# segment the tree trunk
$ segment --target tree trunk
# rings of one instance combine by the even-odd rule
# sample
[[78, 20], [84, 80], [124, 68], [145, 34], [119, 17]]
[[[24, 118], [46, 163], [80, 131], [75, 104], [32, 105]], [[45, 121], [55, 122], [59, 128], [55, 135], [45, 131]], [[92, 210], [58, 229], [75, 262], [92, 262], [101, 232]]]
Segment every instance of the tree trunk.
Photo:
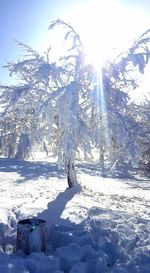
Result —
[[100, 158], [99, 156], [100, 166], [103, 173], [104, 167], [104, 149], [105, 148], [101, 147], [100, 152]]
[[65, 168], [67, 176], [68, 187], [70, 188], [74, 186], [74, 185], [77, 181], [76, 173], [75, 169], [75, 165], [74, 161], [72, 157], [67, 158], [66, 156], [65, 159]]
[[19, 141], [19, 143], [17, 148], [17, 152], [15, 158], [18, 159], [24, 159], [29, 156], [29, 153], [31, 146], [30, 140], [28, 134], [21, 134]]

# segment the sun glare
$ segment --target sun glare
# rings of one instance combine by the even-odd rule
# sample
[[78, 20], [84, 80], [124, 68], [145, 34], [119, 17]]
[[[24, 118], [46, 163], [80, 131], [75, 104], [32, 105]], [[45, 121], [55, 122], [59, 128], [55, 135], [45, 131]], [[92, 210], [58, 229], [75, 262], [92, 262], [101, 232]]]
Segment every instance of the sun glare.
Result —
[[[129, 1], [113, 0], [76, 0], [75, 2], [71, 1], [60, 18], [66, 22], [71, 24], [78, 34], [79, 34], [84, 46], [88, 64], [89, 63], [93, 63], [96, 71], [101, 73], [101, 69], [106, 60], [115, 58], [120, 53], [127, 50], [142, 33], [149, 28], [150, 22], [149, 16], [146, 16], [144, 11], [138, 3], [134, 4]], [[50, 50], [51, 58], [55, 60], [62, 56], [66, 49], [64, 41], [64, 32], [56, 28], [54, 32], [48, 33], [39, 43], [42, 52], [48, 48], [51, 44], [53, 50]], [[100, 100], [104, 102], [104, 99]]]
[[[73, 3], [75, 4], [70, 4], [60, 18], [64, 21], [71, 24], [80, 36], [82, 41], [85, 48], [86, 53], [88, 62], [95, 64], [95, 68], [99, 68], [106, 59], [115, 57], [116, 55], [132, 46], [134, 40], [149, 27], [150, 20], [138, 6], [139, 5], [134, 5], [125, 4], [126, 1], [116, 0], [83, 0], [79, 2], [78, 0]], [[52, 55], [53, 56], [61, 55], [63, 44], [62, 42], [64, 33], [55, 30], [55, 32], [47, 35], [47, 37], [45, 33], [45, 40], [43, 37], [42, 43], [39, 41], [42, 53], [51, 43], [54, 44], [54, 51]]]
[[110, 28], [116, 24], [114, 15], [113, 14], [118, 7], [114, 1], [109, 1], [109, 6], [107, 1], [95, 1], [89, 2], [88, 0], [86, 4], [81, 4], [75, 7], [71, 13], [71, 20], [76, 27], [80, 35], [84, 45], [88, 60], [88, 61], [94, 63], [95, 67], [100, 67], [106, 56], [110, 47], [110, 35], [112, 35]]
[[107, 0], [103, 1], [99, 0], [87, 0], [75, 5], [71, 9], [67, 11], [65, 18], [70, 22], [81, 36], [81, 38], [85, 47], [89, 62], [93, 62], [96, 68], [99, 68], [106, 58], [110, 57], [123, 50], [125, 50], [133, 43], [136, 36], [139, 35], [142, 27], [141, 20], [139, 23], [139, 18], [143, 18], [141, 15], [141, 11], [138, 10], [138, 7], [134, 7], [134, 9], [126, 5], [124, 5], [118, 0]]

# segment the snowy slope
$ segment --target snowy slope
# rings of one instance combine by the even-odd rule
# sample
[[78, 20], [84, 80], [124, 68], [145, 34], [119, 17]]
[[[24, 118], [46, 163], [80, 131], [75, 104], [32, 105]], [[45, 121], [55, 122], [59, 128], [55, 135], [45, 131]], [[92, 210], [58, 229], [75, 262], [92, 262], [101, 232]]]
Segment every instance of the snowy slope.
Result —
[[[150, 272], [150, 207], [149, 203], [150, 199], [150, 183], [147, 179], [136, 176], [131, 179], [122, 179], [102, 178], [93, 170], [83, 167], [79, 168], [78, 177], [82, 188], [78, 185], [72, 189], [66, 189], [67, 185], [63, 172], [57, 170], [55, 162], [29, 161], [26, 162], [0, 158], [0, 273], [58, 273], [62, 272], [75, 273], [98, 273], [103, 272], [124, 273], [135, 272], [146, 273]], [[20, 251], [15, 252], [16, 232], [17, 221], [19, 220], [34, 216], [47, 220], [48, 225], [47, 244], [47, 249], [46, 254], [40, 253], [33, 253], [27, 256]]]

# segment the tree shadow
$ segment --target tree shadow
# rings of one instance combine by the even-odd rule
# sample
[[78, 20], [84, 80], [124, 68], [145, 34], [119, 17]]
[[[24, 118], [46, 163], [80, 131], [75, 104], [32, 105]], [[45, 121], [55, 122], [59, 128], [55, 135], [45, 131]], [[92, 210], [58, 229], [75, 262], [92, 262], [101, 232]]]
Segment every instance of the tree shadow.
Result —
[[[77, 182], [75, 186], [71, 188], [67, 188], [64, 192], [60, 192], [56, 198], [56, 199], [51, 202], [47, 204], [47, 209], [37, 214], [36, 218], [38, 219], [42, 219], [46, 221], [48, 238], [50, 234], [50, 238], [51, 236], [52, 230], [56, 228], [53, 227], [60, 226], [72, 226], [71, 222], [67, 219], [65, 219], [61, 218], [61, 214], [62, 214], [67, 204], [75, 195], [80, 193], [81, 189], [81, 187]], [[1, 233], [0, 240], [0, 248], [1, 246], [4, 252], [6, 251], [7, 253], [7, 246], [11, 245], [13, 250], [15, 250], [16, 240], [16, 236], [13, 234], [17, 232], [17, 222], [21, 220], [18, 215], [18, 221], [10, 223], [7, 225], [3, 223], [0, 222], [0, 235]], [[33, 215], [28, 215], [28, 218], [34, 218]], [[1, 248], [0, 251], [1, 253]]]
[[100, 164], [91, 163], [93, 164], [85, 163], [79, 163], [77, 165], [79, 172], [83, 172], [92, 176], [96, 175], [95, 174], [105, 178], [114, 178], [125, 180], [123, 179], [129, 180], [133, 179], [131, 180], [139, 181], [142, 179], [138, 178], [137, 179], [137, 174], [139, 174], [142, 176], [144, 176], [142, 172], [140, 173], [138, 169], [134, 168], [132, 168], [129, 164], [123, 163], [125, 164], [121, 164], [115, 168], [110, 169], [104, 167], [103, 169], [98, 165]]
[[[144, 250], [149, 246], [149, 221], [138, 217], [136, 214], [126, 213], [120, 210], [105, 209], [100, 207], [95, 207], [87, 208], [87, 218], [80, 223], [79, 224], [73, 223], [68, 219], [62, 219], [61, 215], [66, 205], [75, 195], [80, 193], [81, 189], [79, 185], [71, 189], [66, 189], [66, 191], [59, 193], [55, 200], [49, 203], [47, 209], [38, 214], [38, 218], [46, 220], [50, 226], [47, 243], [48, 248], [45, 256], [43, 261], [46, 263], [48, 260], [46, 258], [51, 256], [53, 262], [57, 258], [58, 271], [69, 273], [72, 272], [84, 272], [88, 273], [103, 272], [110, 272], [111, 269], [114, 272], [137, 272], [137, 266], [139, 267], [144, 266], [144, 260], [148, 257], [149, 253]], [[32, 254], [38, 258], [40, 258], [39, 254]], [[27, 261], [28, 257], [23, 256]], [[138, 249], [142, 252], [139, 254]], [[31, 259], [32, 255], [28, 258]]]
[[[63, 170], [59, 170], [56, 163], [39, 161], [34, 162], [32, 161], [28, 161], [12, 159], [4, 158], [0, 158], [0, 172], [7, 172], [11, 173], [16, 172], [20, 175], [20, 179], [16, 181], [19, 183], [24, 182], [30, 180], [35, 180], [39, 178], [40, 177], [45, 179], [49, 179], [51, 177], [56, 177], [59, 179], [63, 179], [65, 176]], [[141, 178], [137, 178], [138, 170], [130, 167], [129, 165], [125, 164], [119, 165], [116, 169], [110, 170], [109, 170], [105, 168], [101, 171], [100, 166], [92, 162], [93, 163], [79, 163], [76, 165], [78, 173], [79, 172], [83, 172], [92, 176], [98, 175], [103, 177], [123, 179], [130, 180], [141, 181]], [[143, 178], [144, 176], [141, 172], [141, 176], [143, 175]]]
[[[114, 267], [114, 272], [122, 272], [123, 267], [126, 272], [130, 272], [131, 267], [136, 273], [136, 266], [142, 265], [142, 261], [136, 261], [136, 256], [135, 254], [136, 250], [139, 246], [143, 246], [143, 241], [142, 237], [143, 231], [142, 227], [145, 227], [144, 234], [148, 240], [148, 220], [141, 218], [136, 215], [119, 210], [115, 211], [116, 210], [107, 209], [96, 207], [91, 207], [88, 211], [88, 217], [78, 224], [73, 223], [68, 219], [65, 220], [61, 219], [61, 214], [66, 204], [73, 196], [73, 192], [68, 194], [67, 189], [63, 194], [59, 194], [55, 201], [49, 203], [48, 212], [55, 216], [55, 211], [57, 214], [57, 224], [52, 225], [49, 231], [48, 243], [50, 247], [48, 255], [49, 254], [59, 257], [60, 270], [67, 273], [71, 272], [72, 267], [77, 263], [85, 268], [85, 272], [91, 273], [100, 272], [103, 268], [103, 272], [107, 272]], [[63, 204], [62, 207], [57, 210], [57, 206], [59, 202]], [[141, 257], [143, 261], [147, 254], [143, 253]], [[46, 212], [39, 214], [42, 218]], [[102, 263], [97, 262], [101, 256]], [[149, 243], [145, 241], [144, 243], [146, 247]], [[74, 272], [81, 272], [79, 270]], [[66, 197], [66, 203], [64, 200]], [[136, 231], [138, 226], [138, 232]]]
[[65, 177], [65, 176], [62, 170], [59, 170], [56, 163], [40, 162], [41, 161], [34, 162], [30, 161], [18, 160], [14, 159], [0, 158], [0, 172], [6, 172], [11, 173], [16, 172], [20, 175], [20, 179], [16, 181], [18, 182], [16, 183], [21, 183], [30, 180], [35, 180], [39, 178], [49, 179], [51, 177], [56, 177], [59, 179], [61, 179]]
[[93, 176], [97, 175], [98, 176], [105, 178], [110, 178], [120, 180], [121, 182], [126, 184], [130, 186], [131, 188], [136, 189], [146, 190], [146, 191], [150, 190], [150, 180], [148, 174], [144, 173], [144, 171], [134, 168], [131, 168], [131, 166], [127, 164], [121, 164], [115, 169], [110, 170], [105, 168], [103, 171], [102, 171], [98, 165], [85, 163], [81, 163], [77, 165], [79, 174], [80, 173], [84, 173]]
[[59, 193], [55, 200], [49, 203], [48, 202], [47, 209], [37, 215], [37, 217], [42, 219], [45, 220], [48, 226], [48, 227], [54, 225], [58, 224], [61, 225], [65, 225], [66, 222], [68, 226], [68, 220], [61, 218], [61, 216], [67, 204], [74, 196], [74, 195], [79, 194], [81, 190], [81, 187], [77, 182], [75, 186], [71, 188], [67, 188], [64, 192]]
[[85, 163], [80, 163], [76, 164], [76, 165], [78, 172], [82, 172], [88, 174], [92, 176], [95, 176], [97, 173], [97, 175], [101, 175], [101, 173], [100, 169], [96, 164], [92, 162], [93, 163], [87, 163], [83, 162]]

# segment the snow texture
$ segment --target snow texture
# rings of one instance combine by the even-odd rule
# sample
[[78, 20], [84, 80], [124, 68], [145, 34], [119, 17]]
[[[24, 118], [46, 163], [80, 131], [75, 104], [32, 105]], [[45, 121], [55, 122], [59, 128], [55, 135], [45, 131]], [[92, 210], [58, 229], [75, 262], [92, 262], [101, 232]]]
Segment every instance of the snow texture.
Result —
[[[105, 177], [101, 177], [90, 165], [84, 164], [78, 164], [78, 179], [82, 187], [77, 184], [74, 188], [66, 189], [66, 179], [63, 173], [57, 169], [55, 162], [31, 161], [25, 161], [0, 158], [0, 273], [96, 273], [104, 272], [119, 273], [150, 273], [150, 223], [149, 219], [150, 215], [150, 208], [149, 204], [150, 198], [150, 181], [144, 177], [139, 176], [133, 172], [129, 173], [128, 179], [116, 179]], [[18, 221], [29, 217], [35, 217], [46, 220], [47, 224], [47, 244], [46, 253], [38, 253], [34, 252], [29, 255], [25, 255], [21, 250], [16, 251], [16, 230]]]

